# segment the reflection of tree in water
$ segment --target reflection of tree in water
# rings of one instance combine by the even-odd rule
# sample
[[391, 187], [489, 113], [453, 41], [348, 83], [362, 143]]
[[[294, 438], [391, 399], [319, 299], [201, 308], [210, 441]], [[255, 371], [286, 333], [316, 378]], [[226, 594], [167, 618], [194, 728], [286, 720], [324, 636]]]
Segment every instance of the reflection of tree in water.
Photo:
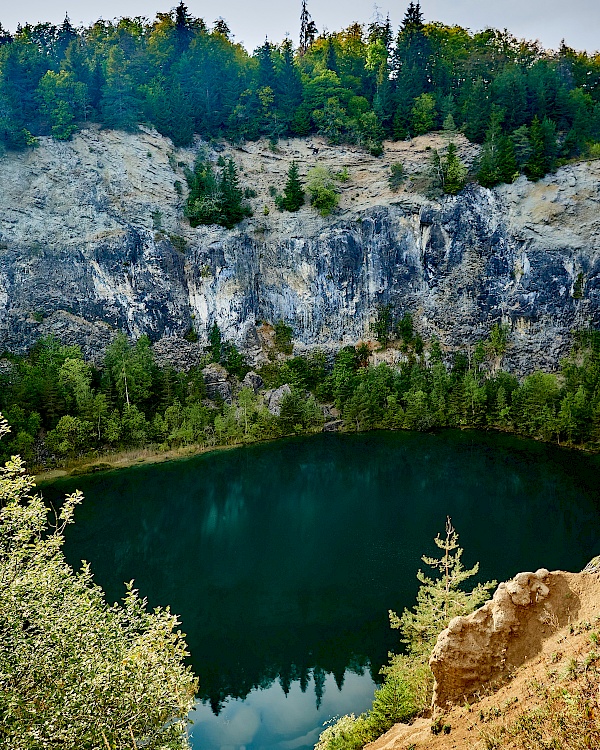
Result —
[[304, 661], [298, 664], [292, 663], [265, 666], [258, 663], [253, 664], [257, 671], [249, 672], [247, 662], [242, 670], [236, 671], [230, 668], [225, 670], [221, 664], [219, 668], [207, 668], [200, 672], [200, 687], [198, 698], [204, 703], [209, 703], [215, 715], [219, 715], [228, 699], [245, 699], [251, 691], [257, 689], [266, 690], [278, 680], [285, 695], [289, 694], [292, 684], [298, 682], [303, 693], [308, 689], [312, 676], [314, 685], [316, 708], [320, 708], [323, 699], [327, 675], [332, 673], [339, 691], [343, 686], [346, 672], [349, 671], [362, 676], [367, 668], [371, 671], [372, 680], [379, 682], [379, 665], [372, 666], [368, 658], [338, 653], [334, 650], [316, 662]]
[[317, 666], [313, 671], [313, 675], [315, 688], [316, 702], [317, 710], [321, 706], [324, 690], [326, 674], [322, 668]]

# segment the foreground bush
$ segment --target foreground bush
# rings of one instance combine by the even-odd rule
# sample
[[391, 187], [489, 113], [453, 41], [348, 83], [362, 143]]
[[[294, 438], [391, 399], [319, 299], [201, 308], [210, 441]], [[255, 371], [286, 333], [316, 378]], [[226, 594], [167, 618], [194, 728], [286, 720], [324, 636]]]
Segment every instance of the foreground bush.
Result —
[[[74, 509], [83, 498], [79, 492], [66, 498], [55, 527], [48, 523], [48, 511], [39, 495], [32, 495], [33, 479], [25, 473], [22, 460], [16, 455], [0, 471], [0, 745], [11, 750], [105, 748], [134, 748], [182, 750], [187, 747], [186, 718], [193, 705], [196, 682], [189, 668], [184, 666], [186, 647], [175, 616], [163, 608], [149, 612], [130, 582], [122, 604], [107, 605], [102, 590], [94, 584], [87, 564], [77, 574], [67, 565], [62, 552], [64, 526], [73, 521]], [[0, 436], [8, 432], [6, 421], [0, 417]]]

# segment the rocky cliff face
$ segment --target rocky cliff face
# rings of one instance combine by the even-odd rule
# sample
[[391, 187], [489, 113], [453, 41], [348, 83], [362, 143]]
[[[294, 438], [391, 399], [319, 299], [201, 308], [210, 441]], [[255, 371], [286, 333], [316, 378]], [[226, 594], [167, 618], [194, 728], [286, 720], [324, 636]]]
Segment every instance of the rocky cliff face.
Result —
[[[505, 364], [521, 374], [536, 367], [553, 368], [570, 346], [570, 331], [600, 318], [600, 161], [570, 166], [534, 185], [523, 179], [492, 191], [471, 185], [459, 196], [430, 202], [417, 192], [419, 173], [426, 169], [430, 148], [443, 146], [443, 137], [423, 137], [410, 143], [390, 144], [383, 159], [302, 140], [283, 142], [276, 154], [260, 143], [229, 150], [241, 168], [241, 183], [255, 189], [254, 216], [232, 231], [214, 227], [190, 228], [182, 213], [186, 190], [182, 167], [193, 162], [193, 150], [173, 151], [169, 141], [149, 130], [133, 134], [88, 130], [64, 144], [43, 138], [37, 150], [3, 156], [0, 201], [0, 348], [23, 352], [41, 335], [53, 332], [67, 342], [79, 342], [89, 356], [100, 354], [119, 328], [133, 337], [146, 333], [166, 351], [176, 350], [183, 335], [194, 327], [202, 345], [214, 320], [226, 336], [259, 357], [258, 323], [282, 319], [293, 326], [297, 347], [336, 347], [368, 337], [376, 304], [392, 302], [399, 314], [411, 310], [417, 328], [426, 339], [435, 333], [448, 349], [472, 344], [486, 336], [493, 322], [509, 321], [512, 331]], [[308, 205], [294, 215], [275, 211], [269, 188], [282, 189], [290, 160], [298, 160], [303, 174], [317, 162], [348, 171], [337, 214], [322, 219]], [[389, 192], [386, 176], [393, 161], [403, 161], [410, 176], [400, 193]], [[472, 160], [476, 150], [465, 141], [458, 142], [464, 160]]]

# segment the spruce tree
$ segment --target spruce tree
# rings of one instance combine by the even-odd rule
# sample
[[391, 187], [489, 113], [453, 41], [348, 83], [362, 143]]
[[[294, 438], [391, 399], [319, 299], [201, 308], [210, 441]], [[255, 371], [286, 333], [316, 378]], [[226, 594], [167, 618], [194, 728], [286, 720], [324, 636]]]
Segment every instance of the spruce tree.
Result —
[[401, 631], [403, 641], [408, 647], [410, 653], [416, 655], [429, 654], [439, 634], [455, 616], [468, 614], [486, 601], [490, 590], [496, 586], [496, 581], [476, 585], [469, 593], [461, 588], [463, 583], [479, 572], [479, 562], [469, 569], [465, 569], [461, 560], [463, 552], [458, 543], [458, 536], [448, 516], [446, 523], [445, 537], [436, 536], [435, 541], [436, 546], [443, 551], [443, 556], [439, 558], [423, 556], [422, 561], [438, 572], [434, 578], [427, 576], [420, 569], [416, 576], [421, 583], [417, 596], [417, 604], [412, 611], [405, 609], [401, 617], [392, 611], [389, 612], [391, 627]]
[[278, 209], [293, 212], [297, 211], [304, 203], [305, 195], [299, 177], [299, 169], [296, 162], [292, 161], [288, 170], [286, 184], [284, 190], [283, 195], [278, 197], [276, 202]]
[[503, 136], [499, 139], [498, 158], [498, 175], [501, 182], [508, 183], [512, 183], [519, 174], [519, 168], [516, 160], [513, 140], [508, 136]]
[[244, 218], [252, 214], [248, 206], [243, 200], [243, 193], [239, 185], [239, 180], [236, 166], [232, 159], [228, 159], [223, 169], [219, 185], [220, 191], [220, 223], [227, 228], [231, 229], [236, 224]]
[[556, 162], [556, 158], [558, 149], [556, 135], [556, 125], [545, 116], [541, 123], [537, 115], [532, 122], [530, 130], [530, 134], [531, 156], [525, 167], [525, 172], [530, 179], [537, 181], [554, 169]]
[[442, 189], [445, 194], [456, 195], [465, 185], [467, 174], [467, 168], [458, 156], [456, 146], [454, 142], [450, 142], [446, 154], [443, 158], [436, 149], [432, 153], [430, 172], [434, 187]]
[[499, 167], [499, 153], [501, 134], [500, 124], [502, 117], [502, 113], [496, 109], [494, 109], [491, 116], [490, 126], [487, 131], [481, 154], [477, 176], [479, 183], [485, 187], [492, 187], [500, 182]]
[[209, 332], [208, 339], [209, 344], [208, 349], [214, 362], [219, 363], [221, 360], [223, 341], [219, 326], [215, 320]]
[[306, 0], [303, 0], [300, 21], [301, 19], [300, 39], [299, 50], [301, 57], [305, 54], [313, 42], [317, 33], [317, 28], [308, 11], [307, 8]]

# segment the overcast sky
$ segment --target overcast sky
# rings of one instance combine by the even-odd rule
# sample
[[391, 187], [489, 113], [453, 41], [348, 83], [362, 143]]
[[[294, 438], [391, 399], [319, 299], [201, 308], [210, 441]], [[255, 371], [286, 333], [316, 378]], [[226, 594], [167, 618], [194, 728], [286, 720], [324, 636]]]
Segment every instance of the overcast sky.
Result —
[[[507, 28], [518, 37], [537, 39], [547, 48], [557, 48], [563, 38], [570, 47], [592, 51], [600, 50], [600, 0], [476, 0], [423, 0], [422, 7], [426, 20], [462, 25], [474, 31], [487, 27]], [[219, 0], [215, 3], [204, 0], [188, 0], [187, 5], [191, 13], [211, 24], [219, 15], [227, 21], [237, 41], [251, 51], [268, 36], [271, 41], [279, 42], [288, 32], [297, 45], [301, 0]], [[124, 15], [154, 18], [157, 11], [167, 11], [178, 2], [171, 0], [59, 0], [0, 0], [0, 21], [6, 29], [14, 31], [18, 23], [45, 21], [60, 23], [67, 11], [74, 25], [88, 25], [99, 18], [110, 19]], [[308, 8], [320, 32], [326, 29], [334, 32], [355, 21], [368, 22], [374, 14], [374, 0], [308, 0]], [[409, 0], [377, 0], [381, 15], [389, 14], [396, 30], [402, 18]]]

